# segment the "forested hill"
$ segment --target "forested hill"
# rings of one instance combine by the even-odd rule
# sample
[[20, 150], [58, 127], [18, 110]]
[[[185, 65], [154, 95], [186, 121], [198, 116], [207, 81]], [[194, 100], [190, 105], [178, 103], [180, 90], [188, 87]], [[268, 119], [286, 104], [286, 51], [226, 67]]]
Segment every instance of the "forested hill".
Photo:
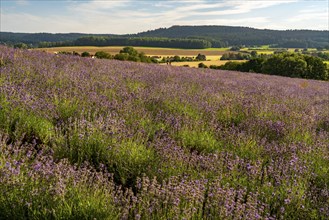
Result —
[[110, 34], [93, 34], [71, 33], [58, 33], [54, 34], [50, 33], [22, 33], [4, 32], [0, 32], [0, 43], [22, 43], [33, 44], [37, 44], [41, 42], [66, 42], [73, 41], [77, 39], [82, 37], [95, 36], [100, 36], [98, 37], [107, 36], [114, 36]]
[[62, 34], [40, 33], [22, 33], [0, 32], [0, 44], [13, 45], [19, 43], [23, 43], [33, 47], [73, 46], [136, 46], [168, 47], [183, 48], [188, 48], [195, 49], [212, 47], [214, 48], [243, 45], [248, 46], [270, 45], [273, 47], [296, 48], [329, 48], [329, 31], [297, 30], [289, 30], [283, 31], [263, 29], [264, 30], [245, 27], [219, 26], [173, 26], [169, 28], [162, 28], [150, 31], [126, 35], [100, 34], [90, 34], [72, 33]]
[[180, 38], [199, 38], [205, 39], [216, 42], [220, 42], [229, 45], [264, 45], [268, 44], [272, 45], [276, 45], [280, 47], [296, 47], [300, 48], [307, 47], [324, 47], [329, 46], [329, 31], [299, 30], [288, 30], [284, 31], [263, 29], [258, 29], [246, 27], [218, 26], [173, 26], [169, 28], [162, 28], [150, 31], [139, 33], [135, 36], [144, 37], [157, 37]]

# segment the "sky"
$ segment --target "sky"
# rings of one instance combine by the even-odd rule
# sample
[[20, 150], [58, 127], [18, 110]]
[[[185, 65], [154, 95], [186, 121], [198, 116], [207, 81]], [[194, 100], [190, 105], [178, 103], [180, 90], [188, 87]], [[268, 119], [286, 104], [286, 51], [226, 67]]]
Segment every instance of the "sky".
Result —
[[177, 1], [169, 0], [160, 0], [156, 1], [150, 0], [0, 0], [0, 31], [37, 33], [41, 32], [58, 33], [131, 34], [159, 28], [170, 27], [174, 25], [218, 25], [251, 27], [263, 29], [273, 29], [277, 30], [296, 29], [329, 30], [329, 16], [328, 12], [329, 4], [329, 0], [266, 0], [185, 0]]

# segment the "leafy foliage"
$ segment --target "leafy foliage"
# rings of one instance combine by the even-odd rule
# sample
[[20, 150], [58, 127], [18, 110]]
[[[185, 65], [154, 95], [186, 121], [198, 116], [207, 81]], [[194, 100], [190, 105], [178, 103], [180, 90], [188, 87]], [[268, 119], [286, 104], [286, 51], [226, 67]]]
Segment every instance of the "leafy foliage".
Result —
[[95, 53], [95, 57], [101, 59], [110, 59], [113, 57], [108, 53], [103, 51], [99, 51]]
[[276, 45], [277, 47], [290, 48], [324, 47], [329, 48], [328, 39], [328, 31], [295, 30], [280, 31], [263, 29], [257, 29], [245, 27], [217, 26], [173, 26], [169, 28], [162, 28], [137, 34], [140, 37], [157, 37], [180, 38], [194, 37], [194, 38], [211, 40], [221, 42], [219, 43], [220, 47], [231, 46], [250, 45]]
[[310, 79], [325, 80], [329, 80], [329, 72], [327, 66], [327, 64], [323, 62], [321, 58], [316, 57], [312, 56], [293, 53], [278, 53], [266, 58], [254, 58], [244, 63], [232, 62], [228, 62], [221, 66], [220, 69], [229, 70], [234, 70], [246, 72], [253, 72], [262, 73], [274, 75], [293, 77]]
[[221, 60], [249, 60], [251, 56], [249, 54], [237, 53], [226, 53], [222, 55], [220, 59]]
[[180, 48], [195, 49], [202, 49], [211, 47], [211, 42], [201, 39], [195, 39], [175, 38], [171, 39], [167, 38], [161, 38], [163, 37], [158, 38], [136, 37], [100, 37], [92, 36], [90, 37], [85, 37], [79, 38], [72, 42], [71, 41], [71, 45], [78, 46], [137, 46], [160, 47]]

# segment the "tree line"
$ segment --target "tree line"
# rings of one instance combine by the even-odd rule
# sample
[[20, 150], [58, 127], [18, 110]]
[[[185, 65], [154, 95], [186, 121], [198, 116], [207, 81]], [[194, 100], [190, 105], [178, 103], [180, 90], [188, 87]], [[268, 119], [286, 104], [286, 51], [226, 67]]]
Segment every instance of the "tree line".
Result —
[[79, 53], [75, 51], [71, 52], [63, 51], [58, 52], [58, 54], [71, 55], [79, 56], [84, 57], [92, 57], [100, 59], [113, 59], [125, 61], [143, 62], [146, 63], [158, 63], [158, 60], [152, 57], [148, 56], [146, 56], [144, 52], [139, 52], [135, 49], [134, 48], [129, 46], [130, 47], [124, 47], [118, 54], [112, 55], [111, 54], [104, 51], [99, 51], [92, 55], [88, 52], [87, 51], [83, 52], [80, 55]]
[[73, 42], [74, 46], [130, 46], [138, 46], [161, 47], [180, 48], [187, 49], [201, 49], [208, 48], [212, 47], [211, 42], [201, 39], [191, 39], [169, 38], [160, 38], [138, 37], [102, 37], [92, 36], [90, 37], [85, 37], [79, 38]]
[[[290, 53], [287, 52], [283, 53], [279, 53], [268, 56], [265, 56], [253, 58], [248, 61], [243, 63], [239, 62], [230, 61], [221, 66], [211, 65], [210, 68], [215, 69], [229, 70], [245, 72], [249, 72], [262, 73], [266, 74], [309, 79], [324, 80], [329, 80], [329, 70], [326, 63], [324, 63], [322, 59], [318, 57], [297, 53]], [[198, 67], [205, 67], [203, 64]]]
[[193, 49], [210, 48], [216, 48], [232, 46], [250, 46], [271, 45], [271, 47], [290, 48], [320, 48], [329, 49], [329, 44], [328, 39], [329, 31], [299, 30], [288, 30], [284, 31], [263, 29], [258, 29], [246, 27], [218, 26], [173, 26], [169, 28], [162, 28], [151, 31], [142, 32], [137, 34], [127, 35], [95, 34], [82, 34], [78, 33], [66, 34], [34, 33], [33, 34], [25, 33], [0, 32], [0, 43], [5, 44], [9, 44], [24, 43], [32, 47], [53, 47], [57, 46], [88, 45], [92, 43], [96, 46], [102, 45], [103, 46], [140, 46], [163, 47], [169, 47]]
[[[64, 41], [52, 42], [42, 41], [38, 43], [37, 47], [41, 48], [52, 47], [77, 46], [133, 46], [156, 47], [170, 48], [193, 49], [203, 49], [212, 47], [212, 42], [202, 39], [192, 39], [170, 38], [159, 38], [137, 37], [119, 37], [97, 36], [87, 36], [85, 37], [81, 37], [75, 40], [71, 41]], [[17, 43], [11, 45], [19, 48], [32, 48], [33, 44], [19, 42]]]
[[173, 26], [169, 28], [161, 28], [154, 30], [140, 33], [132, 36], [145, 37], [157, 37], [180, 38], [188, 38], [193, 37], [193, 38], [210, 40], [221, 42], [225, 45], [234, 46], [243, 45], [247, 46], [262, 45], [272, 45], [272, 47], [293, 48], [324, 48], [329, 49], [329, 44], [328, 39], [329, 31], [299, 30], [287, 30], [283, 31], [264, 29], [258, 29], [246, 27], [218, 26]]

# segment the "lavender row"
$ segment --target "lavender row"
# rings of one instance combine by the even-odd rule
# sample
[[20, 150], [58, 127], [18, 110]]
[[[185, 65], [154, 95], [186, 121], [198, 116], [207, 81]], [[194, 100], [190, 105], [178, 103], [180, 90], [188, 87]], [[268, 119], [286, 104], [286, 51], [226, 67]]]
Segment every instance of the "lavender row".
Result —
[[[0, 47], [0, 130], [2, 137], [0, 159], [1, 189], [3, 193], [1, 210], [17, 210], [4, 212], [6, 216], [17, 214], [17, 218], [74, 218], [78, 216], [120, 219], [183, 219], [278, 219], [289, 218], [294, 219], [325, 218], [329, 217], [329, 137], [329, 99], [328, 82], [296, 79], [255, 74], [157, 65], [92, 59], [48, 54], [42, 52], [18, 50]], [[66, 184], [64, 188], [59, 188], [62, 183]]]

